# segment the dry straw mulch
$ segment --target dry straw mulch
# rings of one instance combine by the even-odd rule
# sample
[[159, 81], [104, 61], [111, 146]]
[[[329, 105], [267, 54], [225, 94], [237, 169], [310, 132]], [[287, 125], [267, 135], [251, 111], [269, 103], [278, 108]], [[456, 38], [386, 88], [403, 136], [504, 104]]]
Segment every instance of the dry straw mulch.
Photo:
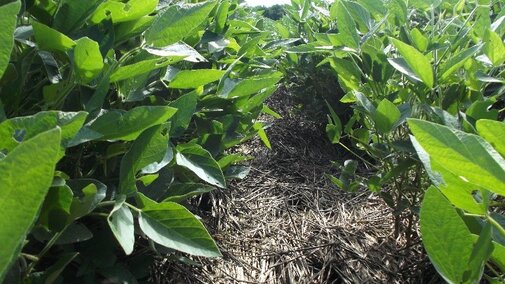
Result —
[[245, 180], [233, 183], [225, 190], [217, 190], [207, 197], [194, 201], [197, 206], [195, 213], [202, 217], [222, 251], [223, 259], [192, 259], [202, 264], [192, 266], [166, 260], [160, 261], [156, 270], [156, 281], [164, 283], [435, 283], [439, 281], [424, 254], [418, 239], [414, 239], [414, 244], [406, 248], [404, 239], [393, 237], [393, 218], [390, 210], [378, 197], [365, 191], [354, 194], [345, 193], [337, 189], [324, 177], [324, 173], [332, 172], [331, 160], [341, 162], [345, 154], [327, 142], [322, 125], [316, 125], [306, 118], [291, 111], [292, 104], [287, 96], [280, 91], [269, 104], [283, 115], [282, 119], [272, 121], [272, 125], [267, 132], [274, 148], [269, 151], [256, 140], [249, 142], [236, 151], [253, 156], [251, 173]]

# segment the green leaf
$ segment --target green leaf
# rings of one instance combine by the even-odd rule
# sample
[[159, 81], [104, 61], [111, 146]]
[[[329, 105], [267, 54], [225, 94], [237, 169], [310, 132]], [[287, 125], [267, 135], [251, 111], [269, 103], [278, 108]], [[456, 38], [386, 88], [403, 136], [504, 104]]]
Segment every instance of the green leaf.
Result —
[[273, 86], [279, 82], [282, 78], [282, 73], [276, 72], [267, 75], [252, 77], [246, 79], [238, 80], [233, 80], [228, 78], [224, 79], [224, 87], [219, 94], [219, 96], [229, 98], [240, 97], [244, 97], [249, 96], [258, 92], [262, 90]]
[[379, 104], [373, 116], [373, 119], [378, 130], [383, 133], [387, 133], [391, 131], [396, 122], [400, 119], [401, 113], [397, 106], [388, 100], [384, 98]]
[[265, 130], [263, 124], [259, 122], [255, 122], [257, 123], [254, 123], [253, 128], [257, 131], [258, 135], [263, 143], [268, 149], [272, 149], [272, 147]]
[[103, 60], [98, 43], [86, 37], [76, 40], [76, 45], [74, 49], [74, 65], [76, 74], [79, 79], [84, 83], [88, 83], [100, 74], [104, 66]]
[[440, 67], [440, 75], [441, 73], [440, 80], [444, 81], [451, 75], [465, 64], [468, 58], [469, 58], [479, 51], [482, 47], [482, 45], [476, 45], [464, 50], [453, 56], [443, 63]]
[[145, 33], [145, 39], [147, 44], [156, 47], [163, 47], [177, 42], [195, 33], [197, 28], [207, 19], [209, 14], [213, 9], [216, 4], [215, 0], [196, 4], [174, 5], [159, 13], [151, 26]]
[[355, 49], [359, 47], [359, 37], [357, 31], [356, 24], [354, 20], [348, 10], [346, 6], [347, 1], [342, 0], [338, 0], [331, 6], [330, 15], [331, 19], [336, 19], [339, 31], [339, 35], [341, 35], [341, 39], [343, 43], [347, 46]]
[[169, 106], [178, 109], [178, 110], [171, 120], [171, 128], [170, 135], [173, 137], [178, 137], [183, 134], [188, 127], [191, 121], [197, 107], [198, 95], [196, 91], [194, 91], [180, 97], [174, 101], [169, 104]]
[[170, 88], [182, 89], [186, 89], [195, 88], [217, 81], [227, 72], [223, 70], [209, 69], [197, 69], [195, 70], [184, 70], [177, 72], [173, 79], [171, 81], [169, 85]]
[[1, 6], [0, 7], [0, 68], [0, 79], [1, 79], [10, 61], [11, 53], [14, 43], [14, 31], [16, 27], [17, 20], [17, 16], [21, 6], [21, 2], [18, 0], [17, 1]]
[[481, 119], [476, 122], [476, 127], [479, 134], [481, 136], [485, 139], [505, 158], [505, 139], [504, 141], [505, 134], [505, 123], [493, 120]]
[[473, 248], [473, 250], [469, 261], [468, 268], [464, 275], [465, 283], [478, 283], [481, 279], [484, 272], [484, 268], [486, 263], [490, 257], [494, 249], [492, 238], [492, 226], [490, 223], [486, 223], [480, 233], [478, 239]]
[[111, 83], [128, 79], [154, 70], [159, 69], [178, 62], [184, 59], [186, 57], [183, 55], [175, 55], [170, 57], [160, 58], [145, 60], [132, 64], [119, 67], [110, 77], [110, 81]]
[[129, 151], [126, 153], [121, 161], [120, 170], [120, 193], [123, 194], [128, 195], [136, 191], [136, 174], [143, 169], [147, 167], [151, 167], [155, 168], [149, 171], [150, 174], [154, 173], [168, 164], [173, 158], [173, 154], [172, 149], [169, 145], [169, 140], [168, 131], [165, 125], [158, 125], [145, 130], [135, 141]]
[[176, 159], [177, 165], [184, 167], [191, 171], [203, 180], [211, 184], [222, 188], [226, 188], [226, 182], [222, 171], [218, 163], [214, 159], [211, 154], [200, 146], [201, 145], [178, 145], [177, 150]]
[[177, 109], [171, 107], [161, 106], [139, 106], [128, 111], [114, 110], [107, 111], [103, 110], [101, 115], [84, 126], [70, 143], [73, 146], [89, 141], [95, 140], [106, 141], [114, 141], [119, 140], [130, 141], [134, 140], [145, 130], [153, 126], [165, 123], [170, 118], [176, 113]]
[[429, 44], [429, 40], [416, 28], [415, 28], [410, 32], [414, 45], [415, 43], [416, 48], [422, 52], [425, 52]]
[[434, 187], [430, 187], [425, 194], [421, 209], [420, 222], [423, 243], [430, 259], [436, 269], [444, 279], [450, 283], [462, 283], [464, 273], [467, 269], [472, 252], [473, 244], [473, 239], [465, 223], [458, 214], [456, 210], [440, 191]]
[[195, 196], [210, 192], [214, 189], [212, 186], [196, 183], [176, 183], [172, 184], [167, 192], [168, 196], [162, 202], [174, 202], [179, 203], [192, 197]]
[[142, 231], [151, 239], [158, 244], [186, 253], [199, 256], [212, 257], [220, 257], [221, 255], [217, 246], [203, 225], [194, 215], [181, 205], [171, 202], [166, 202], [158, 204], [146, 206], [139, 215], [139, 224]]
[[505, 160], [497, 153], [493, 149], [486, 141], [479, 136], [465, 133], [461, 131], [444, 126], [429, 122], [410, 118], [409, 123], [411, 130], [415, 136], [416, 140], [429, 155], [431, 162], [445, 169], [456, 176], [466, 184], [471, 185], [476, 189], [482, 188], [501, 195], [505, 195]]
[[216, 13], [215, 19], [216, 25], [215, 32], [219, 34], [223, 32], [225, 28], [226, 22], [228, 18], [228, 15], [229, 9], [231, 5], [229, 0], [222, 1], [219, 6]]
[[158, 4], [158, 0], [130, 0], [125, 3], [118, 1], [105, 1], [99, 6], [91, 17], [89, 21], [93, 24], [97, 24], [110, 17], [114, 24], [136, 20], [153, 12], [154, 12]]
[[71, 180], [67, 182], [70, 187], [74, 193], [74, 198], [70, 210], [70, 221], [76, 220], [88, 214], [94, 210], [103, 199], [105, 199], [107, 187], [102, 183], [98, 181], [91, 179], [81, 179], [77, 180]]
[[154, 16], [145, 16], [138, 19], [131, 21], [120, 23], [114, 26], [114, 35], [116, 43], [120, 43], [125, 41], [131, 38], [133, 38], [139, 35], [151, 26], [155, 18]]
[[500, 66], [505, 60], [505, 45], [501, 37], [497, 33], [493, 31], [488, 29], [486, 35], [484, 39], [485, 43], [484, 48], [484, 52], [491, 61], [494, 66]]
[[61, 138], [62, 146], [67, 147], [70, 141], [77, 134], [84, 123], [88, 114], [85, 112], [69, 112], [50, 111], [46, 112], [40, 112], [32, 116], [20, 117], [13, 118], [0, 123], [0, 149], [13, 150], [19, 143], [15, 136], [16, 133], [22, 132], [23, 136], [23, 140], [29, 139], [41, 133], [57, 127], [61, 127]]
[[26, 237], [36, 218], [51, 184], [60, 149], [61, 130], [55, 127], [55, 129], [42, 133], [21, 144], [4, 158], [0, 160], [0, 193], [2, 197], [0, 203], [2, 210], [0, 221], [0, 241], [2, 245], [0, 252], [0, 282], [4, 278], [7, 271], [12, 262], [16, 259]]
[[51, 187], [45, 198], [41, 211], [39, 219], [39, 223], [40, 223], [51, 230], [57, 232], [63, 230], [67, 224], [70, 214], [70, 209], [73, 199], [73, 193], [70, 187], [66, 186]]
[[65, 0], [61, 0], [59, 3], [60, 7], [57, 12], [54, 18], [53, 24], [53, 28], [66, 34], [70, 34], [80, 28], [103, 1], [104, 0], [89, 0], [85, 1]]
[[32, 22], [34, 34], [35, 39], [38, 47], [43, 50], [52, 51], [58, 51], [65, 52], [73, 48], [77, 43], [62, 33], [43, 24], [38, 22]]
[[397, 49], [407, 63], [411, 70], [420, 78], [423, 83], [430, 88], [432, 88], [434, 83], [433, 71], [429, 59], [413, 47], [394, 38], [389, 38], [390, 40]]
[[126, 204], [125, 206], [125, 198], [127, 198], [123, 195], [119, 197], [113, 209], [108, 216], [107, 220], [112, 232], [127, 255], [129, 255], [133, 252], [135, 240], [134, 229], [134, 223], [133, 216], [130, 210]]

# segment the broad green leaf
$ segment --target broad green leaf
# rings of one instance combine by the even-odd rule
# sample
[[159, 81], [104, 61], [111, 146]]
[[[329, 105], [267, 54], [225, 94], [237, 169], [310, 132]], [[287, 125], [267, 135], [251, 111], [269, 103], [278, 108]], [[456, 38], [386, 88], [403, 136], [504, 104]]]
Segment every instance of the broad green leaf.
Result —
[[74, 65], [76, 74], [79, 79], [84, 83], [88, 83], [96, 77], [102, 70], [104, 66], [103, 60], [98, 43], [86, 37], [76, 40], [76, 45], [74, 49]]
[[331, 6], [330, 15], [331, 19], [336, 19], [339, 32], [342, 42], [347, 46], [355, 49], [359, 47], [359, 37], [357, 31], [356, 24], [354, 20], [348, 10], [346, 6], [347, 1], [343, 0], [338, 0]]
[[136, 191], [136, 176], [139, 171], [149, 166], [155, 167], [156, 168], [148, 173], [154, 173], [169, 163], [173, 158], [173, 154], [172, 149], [169, 145], [169, 140], [168, 131], [165, 125], [157, 125], [146, 130], [137, 138], [128, 152], [126, 153], [121, 161], [120, 170], [120, 193], [123, 194], [128, 195]]
[[416, 48], [422, 52], [425, 52], [429, 44], [429, 40], [416, 28], [414, 28], [410, 33], [411, 36], [414, 44], [415, 44]]
[[217, 9], [215, 18], [216, 24], [215, 32], [219, 34], [223, 32], [225, 27], [228, 16], [229, 9], [231, 5], [229, 0], [222, 1]]
[[14, 43], [14, 31], [16, 27], [17, 19], [17, 15], [19, 11], [22, 3], [18, 0], [17, 1], [1, 6], [0, 7], [0, 68], [0, 79], [2, 78], [5, 71], [10, 61], [11, 53]]
[[419, 158], [423, 164], [429, 177], [435, 186], [437, 186], [442, 192], [456, 207], [461, 208], [468, 212], [481, 215], [486, 214], [487, 210], [483, 203], [478, 203], [474, 196], [475, 189], [474, 185], [466, 182], [457, 175], [444, 167], [439, 163], [431, 159], [429, 155], [418, 142], [415, 137], [411, 136], [411, 141], [416, 151]]
[[488, 30], [484, 39], [485, 41], [484, 52], [491, 61], [494, 66], [500, 66], [505, 60], [505, 45], [502, 39], [498, 34], [491, 30]]
[[131, 21], [120, 23], [114, 26], [114, 32], [115, 42], [118, 43], [123, 42], [131, 38], [133, 38], [139, 35], [147, 29], [153, 22], [155, 18], [154, 16], [145, 16], [138, 19]]
[[74, 198], [70, 210], [70, 221], [76, 220], [88, 214], [94, 210], [102, 200], [106, 197], [106, 193], [107, 187], [102, 183], [98, 181], [91, 179], [81, 179], [77, 180], [71, 180], [67, 182], [67, 183], [74, 193]]
[[471, 104], [468, 108], [466, 112], [466, 119], [472, 118], [476, 121], [482, 119], [489, 119], [494, 120], [498, 119], [499, 111], [495, 109], [491, 109], [489, 108], [493, 105], [493, 101], [475, 101], [475, 102]]
[[85, 112], [67, 112], [49, 111], [47, 112], [40, 112], [32, 116], [20, 117], [13, 118], [0, 123], [0, 149], [4, 149], [11, 150], [16, 147], [19, 143], [18, 137], [16, 137], [16, 133], [21, 133], [23, 140], [29, 139], [41, 133], [57, 127], [61, 128], [61, 138], [62, 146], [67, 147], [70, 141], [79, 131], [83, 125], [88, 114]]
[[112, 232], [127, 255], [129, 255], [133, 252], [135, 240], [134, 229], [134, 223], [133, 216], [130, 210], [126, 204], [125, 206], [125, 197], [123, 194], [117, 201], [113, 209], [108, 216], [107, 220]]
[[221, 255], [217, 246], [203, 225], [194, 215], [181, 205], [171, 202], [166, 202], [158, 204], [146, 206], [139, 215], [139, 224], [142, 231], [151, 239], [158, 244], [186, 253], [199, 256], [212, 257], [220, 257]]
[[431, 186], [425, 194], [421, 209], [420, 218], [421, 233], [424, 246], [432, 263], [436, 269], [445, 280], [450, 283], [462, 283], [464, 273], [467, 269], [473, 249], [473, 239], [466, 225], [452, 205], [438, 189]]
[[206, 20], [209, 14], [213, 9], [216, 4], [215, 0], [196, 4], [174, 5], [159, 13], [150, 28], [145, 32], [145, 39], [147, 44], [156, 47], [163, 47], [177, 42], [195, 33], [197, 28]]
[[191, 121], [197, 107], [198, 95], [196, 91], [194, 91], [180, 97], [174, 101], [169, 104], [169, 106], [178, 109], [178, 110], [171, 120], [171, 128], [170, 135], [173, 137], [178, 137], [183, 134], [188, 127]]
[[0, 160], [0, 193], [2, 197], [0, 201], [1, 214], [0, 219], [0, 241], [2, 245], [0, 252], [0, 281], [2, 281], [11, 263], [17, 258], [26, 237], [36, 218], [51, 184], [60, 149], [61, 130], [57, 128], [44, 132], [21, 144], [4, 158]]
[[43, 24], [38, 22], [32, 22], [34, 34], [35, 39], [38, 47], [43, 50], [52, 51], [58, 51], [65, 52], [73, 48], [77, 43], [62, 33]]
[[166, 46], [157, 48], [155, 47], [144, 47], [144, 50], [151, 54], [162, 57], [184, 56], [184, 61], [195, 62], [206, 62], [207, 60], [197, 51], [192, 47], [183, 42], [179, 42]]
[[400, 111], [397, 106], [388, 100], [384, 98], [379, 104], [373, 116], [373, 119], [378, 130], [383, 133], [387, 133], [391, 131], [396, 122], [400, 119], [401, 115]]
[[428, 154], [432, 162], [436, 163], [450, 172], [457, 176], [466, 183], [473, 185], [475, 189], [482, 188], [501, 195], [505, 195], [505, 161], [492, 147], [492, 146], [479, 136], [472, 134], [468, 134], [461, 131], [444, 126], [429, 122], [415, 119], [410, 119], [409, 125], [417, 141]]
[[492, 226], [490, 223], [486, 223], [480, 233], [477, 241], [474, 246], [469, 262], [468, 266], [468, 270], [465, 272], [464, 277], [466, 283], [478, 283], [481, 279], [484, 272], [484, 268], [486, 263], [490, 257], [494, 249], [494, 246], [492, 240]]
[[413, 72], [430, 88], [432, 88], [434, 83], [433, 71], [429, 59], [413, 47], [394, 38], [389, 38], [398, 51], [405, 60]]
[[222, 170], [209, 152], [200, 146], [201, 145], [178, 145], [177, 148], [176, 159], [177, 165], [184, 167], [191, 171], [203, 180], [211, 184], [222, 188], [226, 188], [226, 182]]
[[410, 67], [406, 61], [402, 58], [387, 58], [388, 61], [394, 68], [402, 73], [407, 76], [414, 81], [422, 82], [422, 80]]
[[75, 31], [82, 26], [95, 10], [104, 0], [88, 0], [84, 1], [66, 0], [61, 0], [59, 3], [60, 7], [57, 12], [54, 18], [53, 24], [53, 28], [61, 32], [66, 34], [70, 34]]
[[493, 120], [481, 119], [476, 122], [476, 127], [479, 134], [481, 136], [486, 140], [505, 158], [505, 123]]
[[226, 79], [224, 81], [224, 87], [220, 94], [221, 97], [233, 98], [236, 97], [245, 97], [256, 93], [262, 90], [273, 86], [279, 82], [282, 78], [282, 74], [280, 72], [276, 72], [265, 76], [250, 77], [250, 78], [234, 81], [236, 80]]
[[165, 67], [171, 64], [177, 63], [186, 57], [182, 55], [175, 55], [175, 56], [160, 58], [144, 60], [136, 63], [119, 67], [110, 77], [110, 81], [111, 83], [127, 79], [158, 69]]
[[173, 183], [167, 192], [168, 196], [162, 202], [174, 202], [179, 203], [192, 197], [195, 196], [210, 192], [214, 189], [212, 186], [196, 183]]
[[39, 219], [39, 223], [48, 228], [52, 231], [57, 232], [63, 230], [67, 224], [70, 214], [70, 210], [73, 199], [73, 192], [68, 186], [64, 185], [64, 186], [51, 187], [46, 196], [40, 213]]
[[223, 70], [209, 69], [197, 69], [195, 70], [183, 70], [178, 72], [171, 81], [169, 85], [170, 88], [182, 89], [186, 89], [195, 88], [217, 81], [227, 72]]
[[154, 12], [158, 4], [158, 0], [133, 0], [125, 1], [126, 3], [119, 1], [109, 0], [104, 2], [99, 6], [91, 17], [89, 21], [93, 24], [97, 24], [106, 19], [110, 17], [113, 23], [118, 23], [131, 21], [136, 20], [153, 12]]
[[116, 110], [102, 111], [101, 115], [84, 126], [70, 143], [73, 146], [93, 140], [108, 141], [114, 141], [119, 140], [130, 141], [134, 140], [145, 130], [153, 126], [164, 123], [174, 115], [177, 110], [171, 107], [161, 106], [140, 106], [127, 111]]
[[440, 67], [439, 73], [443, 75], [440, 76], [440, 80], [444, 81], [451, 75], [465, 64], [467, 59], [469, 58], [479, 51], [482, 47], [482, 45], [476, 45], [464, 50], [453, 56], [443, 63]]

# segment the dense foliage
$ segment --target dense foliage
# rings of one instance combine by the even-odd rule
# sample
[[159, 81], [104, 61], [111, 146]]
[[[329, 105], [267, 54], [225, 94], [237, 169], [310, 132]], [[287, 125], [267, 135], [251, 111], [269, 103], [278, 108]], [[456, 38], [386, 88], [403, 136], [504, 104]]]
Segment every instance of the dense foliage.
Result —
[[186, 199], [226, 186], [230, 179], [243, 178], [249, 169], [239, 163], [249, 158], [226, 151], [258, 134], [266, 146], [270, 146], [260, 114], [279, 116], [263, 104], [285, 76], [285, 83], [314, 113], [328, 112], [326, 130], [329, 139], [356, 157], [339, 166], [340, 176], [327, 176], [342, 190], [355, 191], [364, 187], [380, 195], [396, 217], [395, 235], [405, 234], [408, 246], [418, 220], [424, 246], [436, 270], [450, 283], [478, 283], [482, 277], [493, 283], [505, 281], [505, 217], [503, 213], [505, 189], [504, 99], [505, 87], [505, 2], [485, 0], [378, 1], [374, 0], [296, 0], [275, 13], [279, 20], [261, 17], [262, 11], [248, 11], [236, 0], [202, 1], [114, 0], [0, 1], [0, 186], [2, 214], [0, 220], [0, 280], [6, 283], [33, 282], [134, 282], [148, 278], [148, 269], [156, 254], [181, 259], [175, 251], [199, 256], [218, 257], [221, 252], [200, 220], [184, 207]]
[[[505, 184], [505, 164], [503, 148], [504, 112], [505, 47], [503, 40], [505, 29], [505, 1], [394, 1], [344, 0], [332, 2], [299, 0], [292, 3], [277, 29], [278, 37], [285, 40], [297, 39], [283, 62], [285, 69], [297, 71], [300, 65], [317, 64], [318, 68], [332, 68], [344, 95], [339, 101], [353, 107], [353, 116], [338, 116], [338, 105], [328, 102], [329, 115], [326, 129], [329, 139], [354, 155], [357, 160], [347, 160], [340, 168], [340, 177], [329, 176], [339, 188], [350, 191], [365, 187], [381, 196], [396, 216], [395, 234], [406, 233], [408, 247], [415, 222], [420, 217], [421, 231], [424, 246], [435, 267], [444, 279], [452, 283], [476, 283], [484, 276], [490, 281], [502, 282], [504, 271], [504, 225], [502, 188]], [[333, 89], [333, 96], [340, 97], [340, 89]]]
[[236, 154], [227, 154], [226, 150], [258, 134], [268, 143], [262, 124], [257, 118], [262, 112], [273, 113], [262, 104], [273, 93], [282, 74], [273, 69], [273, 58], [259, 49], [257, 45], [266, 34], [249, 23], [237, 1], [210, 1], [192, 4], [153, 0], [107, 1], [22, 1], [18, 0], [0, 5], [0, 179], [1, 205], [0, 232], [0, 279], [8, 283], [62, 283], [107, 281], [132, 283], [148, 277], [149, 267], [156, 254], [170, 255], [177, 251], [199, 256], [216, 257], [222, 255], [201, 221], [182, 205], [190, 197], [208, 192], [216, 187], [225, 188], [229, 179], [244, 178], [249, 168], [236, 164], [249, 158]]

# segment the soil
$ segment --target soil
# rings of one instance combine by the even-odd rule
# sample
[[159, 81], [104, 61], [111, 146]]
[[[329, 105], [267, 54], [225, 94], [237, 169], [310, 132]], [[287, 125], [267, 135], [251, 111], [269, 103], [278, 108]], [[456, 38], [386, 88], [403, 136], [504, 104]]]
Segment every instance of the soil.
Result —
[[323, 126], [296, 111], [295, 104], [284, 90], [280, 90], [268, 102], [269, 106], [282, 115], [282, 119], [263, 118], [272, 125], [266, 130], [273, 148], [269, 151], [257, 138], [234, 150], [255, 158], [250, 162], [251, 172], [244, 180], [232, 182], [228, 189], [214, 191], [208, 196], [192, 201], [196, 212], [204, 221], [223, 253], [223, 257], [218, 259], [190, 258], [183, 263], [166, 259], [160, 260], [155, 268], [155, 281], [159, 283], [441, 283], [428, 260], [417, 236], [407, 248], [403, 237], [394, 238], [393, 219], [392, 212], [378, 196], [364, 190], [354, 193], [342, 192], [329, 182], [325, 174], [338, 174], [332, 164], [332, 160], [340, 164], [348, 157], [346, 151], [328, 143]]

